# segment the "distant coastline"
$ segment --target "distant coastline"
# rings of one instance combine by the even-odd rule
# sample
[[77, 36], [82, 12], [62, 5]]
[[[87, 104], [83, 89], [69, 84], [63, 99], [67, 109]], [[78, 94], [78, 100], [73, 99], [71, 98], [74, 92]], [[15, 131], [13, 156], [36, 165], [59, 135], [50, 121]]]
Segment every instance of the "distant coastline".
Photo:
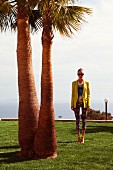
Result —
[[[0, 118], [18, 118], [18, 101], [16, 100], [1, 100], [0, 103]], [[55, 116], [56, 120], [57, 118], [70, 119], [75, 119], [74, 113], [73, 112], [70, 107], [70, 103], [68, 102], [60, 101], [58, 101], [54, 103]], [[104, 103], [98, 102], [99, 103], [93, 102], [91, 104], [91, 108], [95, 110], [99, 110], [104, 113], [105, 109]], [[108, 113], [111, 113], [112, 117], [113, 115], [113, 103], [108, 103]]]

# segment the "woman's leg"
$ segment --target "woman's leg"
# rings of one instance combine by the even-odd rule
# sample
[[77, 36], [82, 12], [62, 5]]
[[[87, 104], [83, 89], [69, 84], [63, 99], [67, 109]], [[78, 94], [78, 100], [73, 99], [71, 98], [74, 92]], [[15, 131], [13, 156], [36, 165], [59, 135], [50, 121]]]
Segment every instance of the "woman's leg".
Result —
[[76, 124], [76, 128], [78, 136], [78, 138], [77, 142], [80, 142], [80, 116], [79, 111], [80, 113], [80, 108], [76, 108], [74, 112], [75, 112]]
[[84, 143], [84, 137], [86, 129], [86, 113], [87, 109], [86, 108], [82, 108], [82, 117], [81, 115], [82, 121], [82, 137], [81, 142]]

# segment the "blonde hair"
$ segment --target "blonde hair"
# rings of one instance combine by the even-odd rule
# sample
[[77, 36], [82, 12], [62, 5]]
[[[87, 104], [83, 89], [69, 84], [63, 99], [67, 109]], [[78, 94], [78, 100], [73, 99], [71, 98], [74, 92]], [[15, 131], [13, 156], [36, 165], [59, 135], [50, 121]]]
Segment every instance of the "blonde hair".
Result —
[[78, 68], [77, 75], [78, 73], [78, 72], [82, 72], [84, 75], [84, 71], [81, 67], [79, 70]]

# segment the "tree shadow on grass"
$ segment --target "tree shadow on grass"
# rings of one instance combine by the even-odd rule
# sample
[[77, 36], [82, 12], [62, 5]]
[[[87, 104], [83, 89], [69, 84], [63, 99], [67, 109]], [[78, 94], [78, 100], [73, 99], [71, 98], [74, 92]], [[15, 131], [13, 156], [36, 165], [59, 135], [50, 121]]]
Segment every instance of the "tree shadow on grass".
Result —
[[5, 151], [1, 153], [0, 151], [0, 164], [7, 164], [21, 162], [30, 160], [32, 159], [19, 157], [18, 158], [17, 153], [19, 151], [8, 152], [7, 149], [17, 149], [20, 147], [18, 146], [2, 146], [4, 147], [0, 147], [0, 149], [6, 149], [6, 153]]
[[75, 140], [73, 141], [69, 140], [71, 141], [58, 141], [58, 144], [62, 144], [66, 145], [71, 144], [75, 144], [76, 141]]
[[[113, 134], [113, 125], [112, 127], [106, 126], [87, 126], [86, 129], [86, 133], [93, 133], [106, 132]], [[76, 134], [76, 132], [74, 128], [73, 130], [71, 130], [72, 135], [73, 134]], [[87, 124], [86, 123], [86, 125], [87, 125]]]
[[13, 146], [0, 146], [0, 149], [16, 149], [21, 148], [17, 145]]
[[63, 141], [65, 142], [61, 141], [58, 141], [58, 143], [68, 143], [66, 144], [70, 143], [74, 143], [76, 141], [70, 141], [72, 140], [68, 141]]
[[87, 133], [94, 133], [105, 132], [112, 133], [113, 135], [113, 127], [103, 126], [88, 126], [86, 132]]

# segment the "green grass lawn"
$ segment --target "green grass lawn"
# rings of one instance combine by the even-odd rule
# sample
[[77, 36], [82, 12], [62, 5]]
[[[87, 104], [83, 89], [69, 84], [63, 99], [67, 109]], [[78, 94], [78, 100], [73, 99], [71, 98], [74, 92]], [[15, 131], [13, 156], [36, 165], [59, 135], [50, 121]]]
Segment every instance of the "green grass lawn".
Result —
[[83, 170], [113, 170], [113, 123], [87, 123], [87, 129], [85, 137], [85, 142], [84, 144], [76, 143], [77, 135], [75, 129], [75, 124], [74, 122], [68, 123], [70, 122], [58, 122], [56, 123], [56, 127], [58, 143], [58, 156], [56, 159], [40, 160], [30, 160], [18, 158], [16, 157], [15, 152], [19, 150], [18, 141], [18, 122], [16, 121], [0, 121], [0, 170], [24, 170], [22, 169], [29, 170]]

